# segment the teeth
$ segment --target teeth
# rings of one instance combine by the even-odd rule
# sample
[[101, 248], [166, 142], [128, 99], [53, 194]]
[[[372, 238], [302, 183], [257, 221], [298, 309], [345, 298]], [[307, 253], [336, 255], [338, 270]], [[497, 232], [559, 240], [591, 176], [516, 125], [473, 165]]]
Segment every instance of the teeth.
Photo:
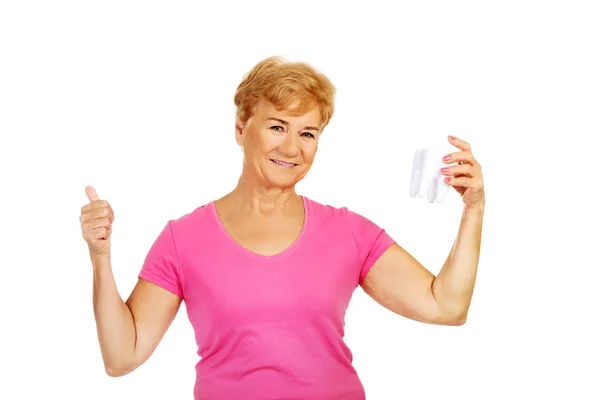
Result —
[[276, 163], [280, 165], [290, 167], [294, 166], [294, 164], [291, 164], [283, 162], [276, 160], [272, 160]]
[[442, 157], [450, 152], [438, 149], [420, 148], [416, 150], [414, 157], [410, 188], [410, 196], [422, 198], [426, 196], [429, 203], [436, 202], [440, 204], [444, 202], [449, 186], [444, 180], [445, 176], [440, 171], [439, 169], [448, 165], [442, 161]]

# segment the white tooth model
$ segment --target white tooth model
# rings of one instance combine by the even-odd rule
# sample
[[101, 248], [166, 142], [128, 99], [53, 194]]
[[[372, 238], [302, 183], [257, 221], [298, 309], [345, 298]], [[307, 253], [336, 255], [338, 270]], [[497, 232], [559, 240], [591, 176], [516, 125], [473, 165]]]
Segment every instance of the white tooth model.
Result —
[[414, 157], [410, 188], [410, 196], [414, 198], [418, 197], [422, 198], [426, 196], [429, 203], [443, 203], [445, 199], [450, 186], [444, 180], [445, 176], [440, 171], [441, 168], [451, 166], [442, 160], [443, 157], [453, 151], [440, 148], [420, 148], [416, 150]]

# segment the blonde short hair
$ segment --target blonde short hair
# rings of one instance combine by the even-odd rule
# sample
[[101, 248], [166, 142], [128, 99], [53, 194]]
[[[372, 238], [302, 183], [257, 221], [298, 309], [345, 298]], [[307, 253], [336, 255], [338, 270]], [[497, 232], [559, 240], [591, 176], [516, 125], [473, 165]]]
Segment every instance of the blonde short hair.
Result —
[[[305, 62], [290, 62], [278, 56], [273, 56], [265, 59], [256, 64], [245, 76], [237, 88], [234, 98], [234, 103], [236, 107], [236, 116], [243, 124], [254, 114], [257, 105], [261, 100], [265, 100], [278, 110], [286, 110], [295, 115], [300, 115], [306, 112], [316, 104], [319, 108], [321, 120], [321, 129], [327, 126], [333, 115], [336, 90], [334, 86], [326, 76]], [[291, 110], [290, 107], [295, 101], [299, 103]]]

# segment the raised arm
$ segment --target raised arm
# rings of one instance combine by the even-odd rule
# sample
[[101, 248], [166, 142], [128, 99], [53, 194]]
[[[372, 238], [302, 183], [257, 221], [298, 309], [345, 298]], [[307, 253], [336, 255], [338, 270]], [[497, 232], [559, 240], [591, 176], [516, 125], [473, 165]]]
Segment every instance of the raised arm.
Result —
[[444, 180], [461, 195], [464, 205], [463, 213], [457, 237], [447, 258], [437, 278], [407, 252], [397, 244], [392, 245], [373, 265], [362, 284], [363, 290], [385, 307], [398, 314], [424, 322], [447, 325], [460, 325], [465, 323], [474, 289], [480, 253], [485, 202], [485, 198], [482, 168], [473, 155], [470, 144], [459, 138], [449, 136], [448, 141], [462, 151], [450, 153], [442, 159], [448, 164], [458, 162], [458, 164], [441, 169], [441, 173], [447, 176]]
[[[124, 303], [117, 290], [111, 264], [111, 236], [114, 213], [108, 201], [100, 200], [94, 187], [88, 186], [85, 191], [90, 203], [82, 206], [80, 219], [83, 236], [88, 245], [93, 268], [93, 305], [99, 342], [106, 372], [111, 376], [120, 376], [131, 372], [148, 359], [158, 344], [175, 317], [182, 300], [180, 296], [140, 278], [128, 300]], [[168, 259], [157, 259], [146, 259], [146, 267], [152, 262], [159, 267], [169, 263]], [[163, 252], [155, 246], [152, 251]]]
[[480, 249], [483, 210], [465, 210], [461, 222], [458, 235], [446, 260], [437, 277], [428, 270], [398, 244], [394, 244], [382, 254], [374, 264], [362, 283], [363, 290], [381, 305], [395, 313], [417, 321], [441, 325], [461, 325], [465, 323], [474, 289]]

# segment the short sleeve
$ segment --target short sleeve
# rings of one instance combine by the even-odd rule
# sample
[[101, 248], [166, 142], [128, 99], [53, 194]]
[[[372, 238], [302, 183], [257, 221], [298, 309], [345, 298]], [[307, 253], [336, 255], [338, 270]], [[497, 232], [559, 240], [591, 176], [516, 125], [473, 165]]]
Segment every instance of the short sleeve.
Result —
[[395, 242], [385, 230], [366, 217], [350, 210], [347, 210], [349, 221], [350, 229], [352, 233], [356, 248], [358, 260], [359, 272], [359, 284], [361, 284], [372, 267], [379, 257]]
[[138, 277], [151, 282], [175, 294], [183, 299], [183, 292], [179, 262], [172, 231], [171, 221], [169, 221], [152, 244], [146, 256]]

